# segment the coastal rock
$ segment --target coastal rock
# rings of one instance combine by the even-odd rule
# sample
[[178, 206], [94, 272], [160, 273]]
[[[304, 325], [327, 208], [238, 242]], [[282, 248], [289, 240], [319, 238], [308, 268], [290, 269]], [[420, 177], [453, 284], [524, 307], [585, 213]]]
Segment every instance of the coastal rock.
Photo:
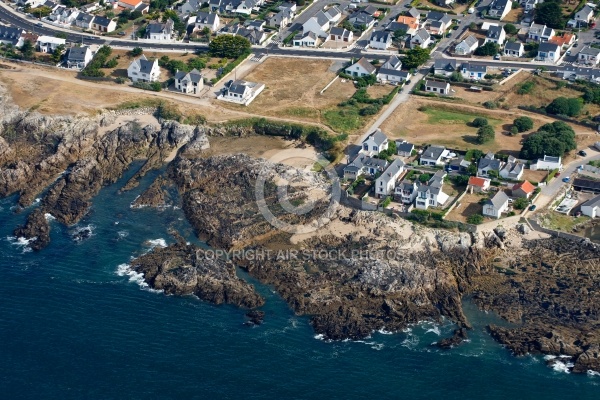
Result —
[[131, 263], [131, 268], [137, 272], [144, 274], [144, 279], [152, 288], [163, 291], [168, 294], [185, 295], [193, 294], [203, 300], [216, 304], [228, 303], [247, 308], [255, 308], [264, 304], [263, 298], [255, 291], [254, 287], [236, 276], [234, 265], [230, 262], [210, 257], [199, 257], [200, 248], [180, 242], [164, 248], [155, 248], [150, 252], [135, 259]]
[[40, 250], [45, 247], [50, 243], [50, 227], [46, 218], [42, 210], [38, 208], [35, 210], [28, 216], [26, 224], [15, 229], [13, 234], [17, 237], [23, 237], [31, 240], [29, 246], [34, 250]]
[[524, 223], [521, 223], [516, 226], [518, 232], [525, 235], [529, 233], [531, 231], [528, 225]]
[[256, 310], [252, 310], [247, 313], [246, 312], [246, 316], [248, 319], [247, 325], [260, 325], [263, 323], [265, 314], [263, 311]]
[[449, 338], [445, 338], [437, 342], [435, 346], [445, 349], [449, 349], [457, 346], [461, 343], [468, 338], [467, 333], [465, 328], [460, 328], [453, 331], [453, 336]]

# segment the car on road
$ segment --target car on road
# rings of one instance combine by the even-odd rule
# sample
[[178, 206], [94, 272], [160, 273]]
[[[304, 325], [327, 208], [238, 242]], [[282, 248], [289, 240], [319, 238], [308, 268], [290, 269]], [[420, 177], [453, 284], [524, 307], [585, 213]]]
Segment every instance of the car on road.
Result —
[[578, 152], [579, 155], [584, 157], [588, 155], [587, 154], [584, 150], [582, 150]]
[[120, 36], [125, 36], [126, 34], [126, 32], [124, 31], [122, 31], [118, 33]]
[[559, 177], [560, 176], [560, 172], [556, 172], [555, 177]]
[[565, 177], [561, 180], [566, 183], [570, 181], [570, 177], [568, 175], [567, 177]]
[[573, 44], [574, 49], [576, 47], [578, 47], [578, 43], [577, 43]]
[[494, 60], [500, 60], [501, 56], [499, 53], [494, 56]]
[[37, 23], [36, 25], [40, 27], [41, 27], [45, 26], [41, 23]]
[[529, 211], [535, 211], [537, 207], [535, 206], [537, 205], [532, 205], [529, 207]]
[[571, 50], [568, 50], [566, 53], [567, 56], [570, 56], [571, 54]]

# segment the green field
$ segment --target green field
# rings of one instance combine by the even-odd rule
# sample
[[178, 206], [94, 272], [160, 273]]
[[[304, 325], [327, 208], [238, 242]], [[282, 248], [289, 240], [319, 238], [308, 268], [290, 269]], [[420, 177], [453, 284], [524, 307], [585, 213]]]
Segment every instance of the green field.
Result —
[[347, 133], [352, 132], [362, 127], [364, 120], [358, 113], [358, 109], [348, 108], [337, 108], [325, 111], [322, 115], [325, 124], [333, 130], [337, 132], [343, 132]]

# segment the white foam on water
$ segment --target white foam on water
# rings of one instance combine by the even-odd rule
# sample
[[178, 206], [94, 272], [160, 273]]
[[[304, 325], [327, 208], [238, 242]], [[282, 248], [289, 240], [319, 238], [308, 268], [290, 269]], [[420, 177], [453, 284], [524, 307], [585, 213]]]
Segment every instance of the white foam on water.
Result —
[[384, 327], [377, 331], [377, 332], [384, 335], [391, 335], [395, 332], [390, 331], [386, 331], [385, 328], [386, 327]]
[[[95, 226], [91, 224], [90, 225], [77, 227], [74, 230], [72, 234], [73, 238], [76, 242], [80, 242], [81, 241], [86, 240], [94, 236], [94, 230]], [[85, 231], [89, 231], [89, 236], [83, 238], [78, 237], [76, 236]]]
[[561, 372], [569, 374], [571, 373], [570, 370], [574, 365], [574, 363], [570, 362], [554, 361], [552, 367], [554, 371]]
[[436, 325], [436, 326], [425, 331], [425, 333], [433, 333], [437, 335], [438, 336], [440, 336], [441, 332], [439, 326]]
[[419, 339], [417, 335], [409, 334], [406, 339], [401, 342], [401, 346], [405, 347], [411, 350], [413, 350], [417, 347], [419, 343]]
[[378, 351], [383, 349], [385, 347], [384, 344], [380, 343], [375, 343], [371, 348]]
[[600, 376], [600, 372], [595, 371], [591, 370], [587, 370], [587, 375], [590, 376]]
[[314, 337], [314, 339], [320, 340], [324, 340], [324, 338], [325, 338], [323, 334], [316, 334]]
[[44, 216], [47, 221], [54, 221], [56, 218], [52, 215], [49, 213], [45, 213]]
[[26, 237], [21, 237], [7, 236], [6, 238], [9, 242], [10, 244], [22, 249], [23, 253], [27, 253], [32, 251], [32, 250], [29, 246], [29, 244], [37, 239], [37, 237], [33, 237], [29, 239], [24, 238]]
[[150, 288], [148, 284], [145, 282], [144, 277], [142, 273], [137, 273], [136, 271], [132, 270], [130, 264], [121, 264], [117, 266], [117, 270], [115, 271], [118, 276], [129, 276], [129, 282], [135, 283], [143, 290], [148, 291], [154, 293], [163, 293], [163, 290], [158, 290]]
[[129, 234], [129, 232], [127, 231], [118, 231], [117, 233], [119, 237], [120, 238], [124, 238], [128, 236]]
[[42, 198], [35, 198], [32, 204], [36, 205], [40, 203], [41, 199]]
[[147, 245], [152, 249], [155, 247], [167, 247], [167, 243], [166, 243], [165, 239], [159, 238], [159, 239], [146, 240]]

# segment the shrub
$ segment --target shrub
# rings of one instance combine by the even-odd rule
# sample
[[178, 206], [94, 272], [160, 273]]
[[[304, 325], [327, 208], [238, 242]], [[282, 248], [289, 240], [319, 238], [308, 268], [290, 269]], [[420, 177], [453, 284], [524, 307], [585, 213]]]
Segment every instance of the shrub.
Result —
[[531, 93], [535, 87], [535, 82], [531, 81], [527, 81], [520, 85], [519, 89], [517, 91], [518, 94], [523, 95]]
[[483, 117], [476, 117], [471, 123], [472, 126], [477, 128], [489, 125], [489, 123], [487, 119]]
[[564, 122], [560, 121], [545, 124], [540, 127], [537, 132], [530, 135], [524, 140], [520, 155], [522, 158], [529, 159], [541, 158], [545, 155], [554, 156], [563, 156], [565, 152], [570, 151], [576, 148], [575, 134], [572, 128]]
[[130, 55], [133, 57], [137, 57], [142, 55], [143, 53], [143, 49], [140, 47], [135, 47], [130, 51]]
[[512, 126], [510, 129], [510, 132], [511, 136], [516, 136], [519, 132], [517, 127], [516, 126]]
[[484, 220], [483, 216], [479, 214], [472, 214], [474, 215], [470, 215], [467, 219], [467, 222], [470, 224], [477, 225], [481, 224]]
[[520, 210], [522, 210], [526, 208], [528, 206], [529, 202], [527, 198], [517, 198], [513, 203], [513, 208]]
[[493, 101], [487, 101], [483, 103], [483, 106], [488, 109], [496, 109], [497, 107], [497, 103]]
[[516, 128], [518, 133], [520, 133], [533, 129], [534, 124], [532, 119], [526, 116], [522, 116], [517, 118], [513, 121], [513, 127]]
[[579, 115], [582, 109], [583, 105], [583, 100], [579, 98], [572, 98], [558, 97], [551, 102], [547, 107], [546, 105], [546, 111], [551, 114], [558, 115], [565, 115], [571, 117]]
[[381, 205], [384, 209], [385, 208], [390, 204], [392, 199], [391, 198], [390, 196], [387, 196], [383, 201]]
[[495, 133], [493, 127], [487, 125], [479, 128], [477, 132], [477, 142], [480, 144], [484, 144], [489, 142], [495, 139]]

